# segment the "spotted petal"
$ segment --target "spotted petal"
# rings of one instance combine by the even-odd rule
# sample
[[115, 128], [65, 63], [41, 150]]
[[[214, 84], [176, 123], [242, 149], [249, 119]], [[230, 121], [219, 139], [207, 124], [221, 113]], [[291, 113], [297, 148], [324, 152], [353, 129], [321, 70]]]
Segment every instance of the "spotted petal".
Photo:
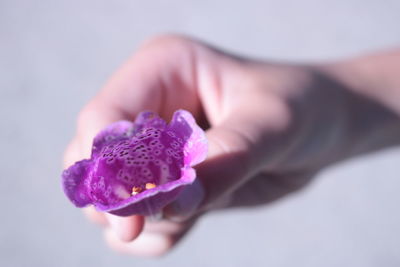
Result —
[[176, 111], [169, 126], [157, 114], [150, 112], [143, 112], [139, 114], [135, 122], [121, 121], [112, 124], [99, 133], [95, 138], [90, 159], [78, 162], [63, 172], [62, 178], [64, 191], [68, 197], [76, 206], [81, 207], [91, 204], [101, 211], [105, 211], [122, 216], [128, 216], [134, 214], [150, 215], [158, 212], [177, 197], [184, 186], [191, 184], [197, 178], [192, 166], [204, 160], [207, 153], [207, 142], [203, 130], [198, 126], [190, 113], [183, 110]]

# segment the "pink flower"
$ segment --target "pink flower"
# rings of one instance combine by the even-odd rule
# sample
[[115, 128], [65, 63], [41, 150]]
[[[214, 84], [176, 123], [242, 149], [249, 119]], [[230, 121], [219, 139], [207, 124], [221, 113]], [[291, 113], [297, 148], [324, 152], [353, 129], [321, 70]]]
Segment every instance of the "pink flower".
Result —
[[91, 204], [95, 206], [98, 211], [105, 211], [116, 215], [125, 216], [136, 214], [149, 215], [158, 213], [165, 206], [175, 200], [184, 187], [194, 182], [196, 178], [195, 171], [192, 167], [205, 159], [207, 152], [207, 142], [204, 132], [196, 123], [193, 117], [188, 111], [179, 110], [174, 113], [172, 121], [168, 124], [156, 114], [151, 112], [143, 112], [138, 115], [135, 122], [121, 121], [112, 124], [100, 132], [94, 139], [91, 158], [77, 162], [62, 173], [62, 183], [64, 191], [73, 204], [80, 208]]

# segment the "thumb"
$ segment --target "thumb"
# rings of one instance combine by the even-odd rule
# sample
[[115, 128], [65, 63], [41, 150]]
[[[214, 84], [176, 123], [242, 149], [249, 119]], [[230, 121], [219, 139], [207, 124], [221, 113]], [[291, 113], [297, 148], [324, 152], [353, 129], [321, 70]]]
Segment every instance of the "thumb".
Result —
[[209, 145], [209, 155], [206, 161], [198, 165], [196, 169], [198, 175], [205, 192], [203, 200], [201, 205], [203, 210], [212, 209], [220, 205], [220, 200], [225, 198], [243, 183], [251, 175], [253, 167], [252, 156], [254, 144], [251, 140], [246, 138], [241, 132], [222, 126], [211, 129], [207, 134]]
[[209, 144], [209, 154], [207, 160], [195, 167], [197, 175], [197, 178], [193, 184], [186, 187], [180, 194], [176, 200], [165, 208], [164, 212], [164, 216], [174, 221], [186, 221], [201, 210], [201, 211], [215, 208], [216, 203], [230, 192], [234, 191], [242, 182], [246, 178], [249, 171], [248, 162], [250, 149], [243, 146], [243, 138], [228, 130], [220, 128], [215, 128], [207, 132], [207, 137]]
[[219, 124], [211, 128], [206, 132], [209, 143], [209, 154], [207, 160], [195, 167], [199, 182], [187, 188], [173, 204], [167, 208], [168, 217], [175, 217], [186, 219], [197, 212], [221, 207], [221, 203], [230, 204], [225, 202], [233, 192], [248, 181], [253, 176], [260, 171], [267, 161], [273, 158], [276, 148], [275, 144], [281, 130], [286, 127], [286, 116], [276, 114], [277, 108], [265, 103], [257, 104], [256, 100], [245, 103], [251, 103], [256, 105], [245, 105], [239, 106]]

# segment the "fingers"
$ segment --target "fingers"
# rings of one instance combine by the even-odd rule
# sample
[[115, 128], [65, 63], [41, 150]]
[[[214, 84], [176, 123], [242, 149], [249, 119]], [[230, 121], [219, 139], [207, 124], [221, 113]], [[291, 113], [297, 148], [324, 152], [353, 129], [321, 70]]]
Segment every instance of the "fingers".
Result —
[[158, 257], [163, 255], [170, 251], [182, 238], [193, 225], [194, 221], [182, 223], [171, 222], [166, 220], [158, 222], [146, 222], [144, 229], [138, 238], [131, 242], [124, 242], [114, 232], [109, 229], [105, 229], [105, 239], [108, 245], [114, 250], [121, 253], [137, 256], [146, 257]]
[[153, 221], [147, 221], [145, 224], [145, 219], [141, 216], [120, 217], [105, 213], [98, 212], [92, 207], [84, 208], [84, 212], [90, 221], [104, 227], [105, 240], [110, 247], [116, 251], [121, 253], [139, 256], [150, 257], [162, 256], [173, 248], [193, 225], [195, 220], [180, 222], [175, 222], [167, 220]]
[[135, 215], [127, 217], [121, 217], [106, 213], [105, 215], [108, 221], [110, 227], [109, 228], [114, 234], [117, 237], [122, 241], [127, 242], [131, 241], [137, 238], [141, 232], [143, 228], [144, 224], [144, 217], [139, 215]]
[[[255, 100], [239, 105], [240, 111], [235, 111], [230, 114], [219, 124], [211, 128], [207, 133], [209, 144], [209, 155], [206, 161], [200, 164], [196, 167], [197, 173], [206, 191], [205, 201], [203, 204], [206, 209], [212, 208], [214, 202], [221, 198], [225, 198], [246, 182], [263, 168], [266, 162], [278, 154], [275, 150], [275, 146], [278, 142], [279, 138], [279, 134], [286, 126], [285, 122], [286, 118], [285, 110], [271, 108], [272, 104], [267, 109], [264, 105], [259, 106]], [[255, 104], [255, 107], [248, 106], [248, 103]], [[275, 121], [276, 116], [281, 119]]]
[[68, 145], [65, 151], [64, 156], [63, 163], [63, 167], [66, 168], [70, 166], [76, 162], [77, 161], [81, 159], [82, 152], [80, 151], [80, 147], [77, 139], [75, 137]]
[[148, 42], [118, 70], [114, 74], [102, 89], [80, 112], [77, 123], [77, 133], [66, 153], [65, 161], [69, 164], [89, 156], [93, 138], [102, 128], [113, 122], [120, 120], [133, 120], [140, 111], [151, 110], [157, 112], [165, 119], [169, 119], [175, 110], [181, 108], [191, 111], [197, 119], [201, 119], [201, 105], [196, 91], [197, 85], [194, 68], [196, 64], [193, 54], [193, 42], [187, 38], [176, 36], [162, 36]]
[[143, 229], [144, 225], [144, 216], [138, 216], [120, 217], [110, 214], [96, 211], [93, 207], [88, 207], [83, 209], [84, 213], [89, 220], [94, 223], [107, 228], [108, 230], [113, 232], [114, 236], [118, 238], [123, 242], [128, 242], [133, 240], [137, 238]]
[[115, 234], [115, 233], [109, 230], [105, 230], [105, 239], [108, 245], [114, 250], [121, 253], [127, 254], [144, 257], [155, 257], [163, 255], [171, 249], [173, 245], [173, 238], [168, 235], [162, 235], [150, 233], [144, 233], [137, 239], [133, 242], [127, 243], [120, 240]]
[[70, 155], [79, 156], [78, 160], [90, 157], [90, 153], [92, 148], [93, 139], [99, 132], [101, 130], [110, 124], [117, 121], [122, 120], [131, 120], [131, 118], [121, 110], [116, 108], [112, 106], [112, 104], [97, 97], [95, 97], [81, 110], [78, 116], [77, 123], [77, 130], [76, 135], [68, 148], [69, 149], [75, 150], [71, 152], [67, 150], [66, 155]]
[[151, 110], [156, 112], [166, 119], [170, 118], [174, 111], [180, 108], [186, 109], [195, 114], [200, 114], [200, 103], [196, 93], [195, 60], [193, 56], [193, 41], [183, 37], [171, 35], [157, 37], [147, 42], [118, 70], [114, 74], [101, 91], [94, 101], [97, 101], [105, 103], [114, 110], [119, 110], [127, 116], [133, 118], [141, 111], [146, 110]]
[[83, 209], [83, 211], [85, 215], [91, 222], [99, 225], [104, 227], [108, 226], [108, 221], [104, 213], [96, 211], [94, 207], [90, 206]]

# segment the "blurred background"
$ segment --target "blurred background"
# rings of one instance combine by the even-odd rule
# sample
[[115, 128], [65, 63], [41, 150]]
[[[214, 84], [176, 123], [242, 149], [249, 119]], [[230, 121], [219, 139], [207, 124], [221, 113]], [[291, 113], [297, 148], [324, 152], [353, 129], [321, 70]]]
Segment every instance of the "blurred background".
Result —
[[159, 33], [174, 32], [189, 34], [231, 51], [252, 57], [303, 62], [336, 59], [400, 44], [400, 2], [396, 0], [304, 0], [222, 1], [196, 0], [140, 1], [105, 0], [67, 1], [44, 0], [38, 1], [0, 0], [0, 149], [0, 207], [0, 266], [119, 266], [308, 266], [363, 266], [400, 266], [400, 231], [399, 194], [400, 150], [395, 148], [352, 160], [326, 170], [306, 189], [272, 205], [252, 210], [237, 210], [208, 216], [202, 219], [196, 228], [172, 253], [161, 259], [140, 259], [116, 254], [106, 247], [100, 229], [86, 221], [79, 210], [71, 205], [61, 191], [60, 178], [62, 152], [73, 134], [77, 112], [96, 92], [115, 69], [146, 39]]

